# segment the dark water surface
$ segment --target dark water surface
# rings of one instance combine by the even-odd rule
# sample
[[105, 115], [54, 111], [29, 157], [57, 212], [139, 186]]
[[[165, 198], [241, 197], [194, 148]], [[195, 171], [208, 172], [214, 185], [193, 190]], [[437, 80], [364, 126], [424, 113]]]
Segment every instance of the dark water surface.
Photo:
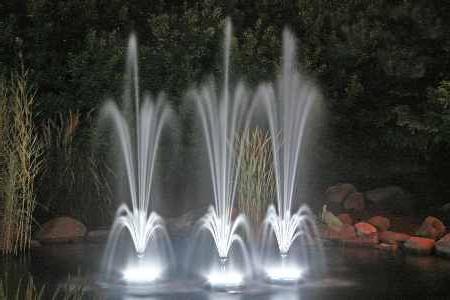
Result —
[[[227, 294], [208, 291], [191, 278], [183, 278], [161, 286], [165, 295], [149, 297], [124, 295], [124, 289], [119, 287], [110, 289], [107, 293], [106, 299], [217, 299], [221, 300], [232, 299], [269, 299], [276, 300], [311, 299], [450, 299], [450, 260], [433, 256], [423, 257], [406, 255], [401, 252], [397, 254], [387, 253], [375, 249], [357, 248], [325, 247], [327, 271], [321, 279], [309, 281], [295, 287], [275, 287], [257, 281], [242, 294]], [[27, 259], [1, 258], [0, 268], [2, 272], [8, 272], [8, 281], [14, 283], [20, 278], [30, 273], [34, 278], [37, 284], [46, 284], [48, 288], [55, 288], [59, 285], [67, 283], [69, 274], [72, 280], [82, 277], [91, 282], [96, 281], [104, 246], [93, 244], [70, 244], [72, 245], [44, 246], [35, 250]], [[98, 289], [95, 284], [91, 284], [93, 289]], [[184, 251], [181, 244], [178, 251]]]

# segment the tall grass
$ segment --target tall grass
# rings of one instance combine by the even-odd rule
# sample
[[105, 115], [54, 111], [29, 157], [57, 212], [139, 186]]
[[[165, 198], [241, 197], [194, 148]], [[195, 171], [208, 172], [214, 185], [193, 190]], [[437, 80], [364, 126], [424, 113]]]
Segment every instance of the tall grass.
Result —
[[238, 191], [238, 207], [241, 212], [245, 213], [256, 228], [258, 228], [264, 217], [268, 206], [273, 200], [275, 193], [275, 182], [272, 155], [271, 141], [268, 132], [259, 128], [248, 131], [247, 135], [241, 137], [241, 143], [244, 143], [243, 148], [243, 152], [241, 156], [241, 161]]
[[5, 172], [1, 183], [2, 197], [4, 205], [3, 232], [2, 250], [4, 254], [18, 254], [29, 249], [31, 240], [31, 234], [33, 219], [33, 213], [36, 207], [35, 186], [35, 180], [41, 167], [41, 157], [42, 151], [33, 122], [33, 109], [35, 97], [35, 91], [28, 85], [26, 72], [12, 76], [7, 85], [3, 85], [1, 95], [2, 106], [6, 104], [7, 108], [1, 107], [3, 115], [3, 122], [8, 122], [3, 127], [3, 153]]
[[41, 129], [43, 144], [45, 151], [45, 168], [42, 174], [39, 187], [40, 193], [39, 200], [47, 210], [47, 216], [66, 214], [77, 218], [90, 225], [98, 225], [108, 222], [113, 213], [111, 205], [111, 190], [108, 179], [112, 173], [105, 163], [101, 153], [96, 153], [92, 146], [95, 137], [93, 124], [95, 123], [91, 114], [82, 114], [78, 112], [69, 112], [65, 114], [60, 113], [53, 119], [46, 120], [42, 125]]
[[[0, 280], [0, 300], [49, 300], [47, 299], [56, 300], [79, 300], [86, 299], [99, 300], [106, 299], [101, 295], [94, 292], [88, 293], [87, 291], [88, 281], [82, 281], [75, 284], [61, 286], [55, 290], [51, 290], [45, 284], [38, 286], [31, 275], [22, 278], [16, 283], [10, 281], [7, 274], [5, 274], [4, 278]], [[71, 282], [70, 275], [68, 281]]]

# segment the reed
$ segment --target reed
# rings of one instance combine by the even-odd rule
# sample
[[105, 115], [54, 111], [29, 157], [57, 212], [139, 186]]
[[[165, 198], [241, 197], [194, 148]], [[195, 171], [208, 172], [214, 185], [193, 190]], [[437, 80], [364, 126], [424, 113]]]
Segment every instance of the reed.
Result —
[[[82, 300], [84, 299], [99, 300], [107, 299], [104, 296], [96, 292], [88, 292], [87, 288], [89, 284], [86, 280], [70, 285], [63, 285], [54, 290], [49, 289], [47, 284], [37, 285], [31, 274], [27, 276], [20, 278], [16, 284], [8, 279], [8, 273], [5, 273], [3, 279], [0, 279], [0, 300], [45, 300], [49, 299], [54, 300]], [[68, 282], [72, 280], [69, 275]]]
[[2, 182], [2, 196], [4, 204], [3, 233], [3, 239], [2, 250], [4, 254], [12, 254], [16, 255], [29, 249], [30, 245], [33, 220], [33, 213], [36, 206], [35, 187], [35, 180], [41, 167], [42, 149], [36, 134], [33, 122], [33, 109], [35, 98], [35, 92], [28, 83], [27, 78], [27, 72], [13, 75], [8, 85], [3, 87], [2, 96], [2, 102], [7, 104], [4, 131], [4, 142], [5, 173]]
[[91, 225], [97, 225], [108, 222], [113, 213], [111, 198], [112, 193], [108, 178], [111, 172], [101, 155], [95, 152], [91, 146], [95, 136], [95, 127], [91, 124], [95, 123], [91, 115], [71, 111], [65, 114], [60, 113], [53, 119], [46, 120], [41, 127], [42, 138], [45, 155], [45, 168], [40, 179], [40, 202], [51, 213], [72, 215]]
[[275, 184], [274, 171], [272, 163], [272, 153], [270, 135], [265, 130], [258, 128], [251, 130], [244, 136], [242, 136], [240, 142], [244, 144], [242, 148], [239, 182], [238, 191], [238, 205], [239, 211], [245, 213], [255, 227], [257, 229], [262, 222], [269, 204], [273, 201], [275, 194]]

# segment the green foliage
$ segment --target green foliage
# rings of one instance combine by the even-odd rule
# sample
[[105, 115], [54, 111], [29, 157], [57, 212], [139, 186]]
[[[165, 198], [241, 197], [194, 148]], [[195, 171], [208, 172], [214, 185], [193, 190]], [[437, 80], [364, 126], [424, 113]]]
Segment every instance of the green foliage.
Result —
[[221, 75], [222, 55], [221, 50], [224, 19], [229, 16], [233, 19], [234, 32], [232, 62], [232, 81], [243, 77], [251, 87], [262, 81], [272, 80], [279, 69], [282, 29], [287, 25], [298, 38], [300, 64], [320, 85], [324, 95], [329, 130], [323, 130], [325, 151], [345, 161], [347, 156], [381, 157], [412, 157], [421, 163], [436, 159], [446, 152], [449, 139], [448, 106], [446, 92], [450, 66], [450, 6], [444, 0], [430, 1], [395, 1], [385, 0], [364, 2], [359, 0], [241, 1], [209, 0], [205, 1], [167, 0], [150, 1], [100, 0], [32, 0], [23, 5], [0, 3], [0, 75], [8, 73], [22, 63], [30, 69], [30, 79], [38, 89], [37, 99], [41, 113], [35, 116], [37, 124], [53, 118], [56, 112], [67, 115], [69, 111], [77, 111], [84, 115], [98, 108], [107, 96], [118, 98], [121, 94], [126, 43], [129, 32], [136, 32], [139, 42], [140, 75], [144, 90], [168, 92], [176, 110], [183, 106], [183, 95], [190, 85], [200, 81], [208, 74]]

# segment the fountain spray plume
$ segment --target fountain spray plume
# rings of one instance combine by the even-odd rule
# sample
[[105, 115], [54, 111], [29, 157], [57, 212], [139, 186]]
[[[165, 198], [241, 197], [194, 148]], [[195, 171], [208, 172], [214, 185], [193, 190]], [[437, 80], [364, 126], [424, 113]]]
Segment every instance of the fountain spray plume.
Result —
[[283, 265], [287, 257], [293, 243], [300, 238], [307, 241], [312, 241], [318, 236], [316, 227], [311, 212], [308, 207], [304, 205], [299, 208], [297, 212], [293, 213], [293, 209], [297, 176], [307, 122], [313, 106], [319, 97], [319, 93], [313, 84], [300, 74], [296, 61], [296, 41], [293, 35], [289, 30], [284, 30], [283, 38], [282, 72], [275, 87], [271, 84], [265, 84], [259, 87], [257, 95], [263, 102], [268, 119], [271, 137], [275, 173], [276, 189], [276, 207], [272, 204], [268, 209], [266, 218], [263, 224], [263, 244], [267, 241], [269, 234], [274, 233]]
[[113, 223], [106, 250], [104, 264], [107, 270], [111, 268], [120, 234], [125, 229], [130, 235], [137, 257], [143, 258], [150, 243], [163, 243], [163, 247], [167, 248], [166, 254], [159, 253], [159, 255], [173, 256], [169, 239], [163, 220], [156, 212], [152, 211], [152, 189], [158, 148], [163, 128], [173, 113], [166, 103], [163, 94], [159, 95], [155, 102], [150, 96], [144, 95], [142, 103], [139, 87], [137, 48], [136, 38], [133, 34], [129, 39], [126, 69], [127, 77], [125, 83], [124, 102], [122, 112], [114, 101], [109, 101], [103, 106], [102, 117], [111, 121], [120, 148], [121, 168], [123, 165], [126, 182], [126, 188], [129, 198], [129, 204], [124, 203], [120, 205]]
[[[197, 235], [206, 231], [211, 235], [215, 245], [221, 262], [226, 265], [233, 245], [237, 245], [242, 252], [247, 264], [249, 263], [247, 248], [243, 239], [238, 233], [240, 228], [244, 231], [246, 238], [250, 238], [249, 224], [244, 216], [240, 214], [234, 221], [231, 217], [237, 190], [242, 145], [239, 145], [237, 135], [247, 130], [250, 107], [249, 95], [243, 83], [239, 82], [235, 85], [234, 89], [230, 89], [229, 71], [232, 30], [231, 22], [227, 19], [225, 28], [224, 51], [224, 71], [223, 86], [219, 94], [216, 89], [215, 83], [211, 81], [191, 91], [191, 96], [196, 102], [207, 149], [213, 192], [214, 201], [207, 214], [200, 220]], [[250, 269], [249, 264], [246, 269]]]

